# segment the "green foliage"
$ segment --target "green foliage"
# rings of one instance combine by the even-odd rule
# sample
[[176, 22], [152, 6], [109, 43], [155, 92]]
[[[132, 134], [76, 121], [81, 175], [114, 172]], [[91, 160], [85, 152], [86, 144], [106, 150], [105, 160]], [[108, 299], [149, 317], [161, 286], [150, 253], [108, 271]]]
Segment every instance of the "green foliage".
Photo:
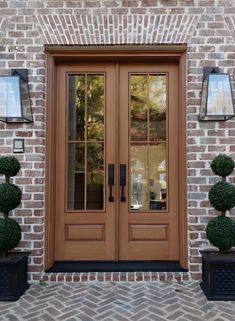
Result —
[[4, 213], [4, 218], [0, 218], [0, 255], [5, 256], [7, 255], [7, 252], [15, 248], [18, 244], [21, 239], [21, 230], [19, 224], [14, 220], [8, 218], [9, 211], [14, 209], [21, 204], [21, 200], [22, 194], [21, 189], [17, 186], [10, 183], [9, 178], [16, 175], [20, 169], [20, 163], [15, 157], [11, 156], [2, 156], [0, 159], [0, 174], [5, 175], [6, 179], [6, 183], [0, 184], [0, 212]]
[[212, 162], [211, 164], [211, 168], [215, 174], [220, 176], [225, 177], [231, 174], [233, 171], [235, 165], [233, 159], [230, 157], [224, 154], [219, 154], [221, 155], [216, 156]]
[[8, 214], [8, 212], [14, 209], [18, 206], [20, 206], [22, 193], [19, 187], [13, 184], [6, 183], [2, 183], [1, 185], [0, 183], [0, 212], [5, 213], [3, 214]]
[[7, 252], [13, 249], [17, 246], [21, 239], [21, 230], [19, 224], [14, 220], [8, 218], [6, 219], [0, 219], [0, 255], [6, 255]]
[[228, 251], [231, 247], [235, 246], [235, 222], [231, 219], [227, 217], [223, 216], [218, 216], [210, 221], [207, 226], [206, 230], [207, 236], [209, 240], [215, 247], [219, 248], [219, 252], [224, 252]]
[[216, 210], [224, 212], [231, 209], [235, 206], [235, 187], [231, 184], [227, 182], [222, 181], [217, 183], [211, 188], [211, 189], [209, 193], [209, 199], [212, 205]]
[[[217, 210], [222, 212], [221, 215], [211, 220], [208, 224], [206, 230], [207, 236], [209, 240], [214, 246], [218, 248], [220, 252], [224, 252], [228, 251], [231, 247], [235, 246], [235, 222], [231, 219], [225, 216], [226, 211], [232, 209], [235, 205], [235, 186], [223, 180], [214, 185], [209, 192], [209, 199], [213, 207]], [[225, 177], [232, 173], [235, 164], [231, 157], [224, 154], [221, 154], [214, 158], [211, 164], [211, 168], [215, 174], [220, 176]]]
[[3, 156], [1, 157], [0, 158], [0, 174], [4, 175], [7, 177], [11, 177], [16, 175], [20, 169], [21, 168], [20, 165], [19, 161], [14, 157], [12, 156]]
[[151, 200], [155, 200], [156, 198], [156, 193], [154, 191], [150, 191], [149, 194], [150, 194], [150, 198]]

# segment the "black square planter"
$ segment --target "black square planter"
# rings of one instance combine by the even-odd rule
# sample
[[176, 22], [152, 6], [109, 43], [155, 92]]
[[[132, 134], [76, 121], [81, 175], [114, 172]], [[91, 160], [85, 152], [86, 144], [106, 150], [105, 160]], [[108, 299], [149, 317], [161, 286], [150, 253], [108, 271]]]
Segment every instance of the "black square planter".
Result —
[[14, 301], [18, 300], [21, 295], [28, 289], [29, 285], [27, 282], [28, 258], [29, 252], [17, 252], [15, 253], [11, 253], [8, 258], [0, 259], [0, 301]]
[[235, 300], [235, 252], [233, 251], [224, 254], [214, 251], [201, 251], [202, 257], [202, 282], [200, 285], [208, 300], [221, 300], [226, 301], [231, 300]]

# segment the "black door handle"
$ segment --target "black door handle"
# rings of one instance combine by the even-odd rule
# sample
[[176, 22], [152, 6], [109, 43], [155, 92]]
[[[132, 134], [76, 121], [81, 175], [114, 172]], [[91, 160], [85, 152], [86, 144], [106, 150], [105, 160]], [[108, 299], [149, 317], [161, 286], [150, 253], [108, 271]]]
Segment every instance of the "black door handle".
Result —
[[121, 202], [126, 202], [125, 191], [124, 189], [126, 185], [126, 164], [120, 164], [120, 178], [121, 194]]
[[108, 177], [109, 193], [109, 202], [114, 202], [114, 198], [112, 194], [112, 188], [114, 185], [114, 164], [108, 164]]

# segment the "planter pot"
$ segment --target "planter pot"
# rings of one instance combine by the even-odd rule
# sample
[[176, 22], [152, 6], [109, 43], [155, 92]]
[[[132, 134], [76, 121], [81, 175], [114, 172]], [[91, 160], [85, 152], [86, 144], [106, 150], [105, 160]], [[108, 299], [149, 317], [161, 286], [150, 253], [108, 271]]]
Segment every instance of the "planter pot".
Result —
[[28, 257], [31, 252], [14, 252], [9, 254], [9, 256], [5, 258], [0, 258], [0, 301], [14, 301], [18, 300], [21, 295], [28, 289], [29, 285], [27, 282]]
[[202, 282], [200, 285], [208, 300], [222, 300], [226, 301], [231, 300], [235, 300], [235, 251], [231, 251], [225, 254], [221, 254], [215, 251], [201, 251], [202, 257]]

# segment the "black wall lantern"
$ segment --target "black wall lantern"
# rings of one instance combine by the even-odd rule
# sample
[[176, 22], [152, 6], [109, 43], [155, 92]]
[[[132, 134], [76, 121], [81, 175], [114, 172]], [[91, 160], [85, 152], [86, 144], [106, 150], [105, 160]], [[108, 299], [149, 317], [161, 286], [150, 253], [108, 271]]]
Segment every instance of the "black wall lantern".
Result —
[[11, 71], [11, 76], [0, 76], [0, 121], [11, 123], [32, 123], [33, 121], [32, 111], [30, 103], [29, 93], [28, 86], [28, 69], [15, 69]]
[[235, 116], [235, 111], [233, 103], [232, 91], [230, 75], [226, 73], [220, 73], [219, 68], [215, 67], [203, 67], [203, 83], [202, 88], [201, 103], [199, 117], [199, 121], [225, 121]]

